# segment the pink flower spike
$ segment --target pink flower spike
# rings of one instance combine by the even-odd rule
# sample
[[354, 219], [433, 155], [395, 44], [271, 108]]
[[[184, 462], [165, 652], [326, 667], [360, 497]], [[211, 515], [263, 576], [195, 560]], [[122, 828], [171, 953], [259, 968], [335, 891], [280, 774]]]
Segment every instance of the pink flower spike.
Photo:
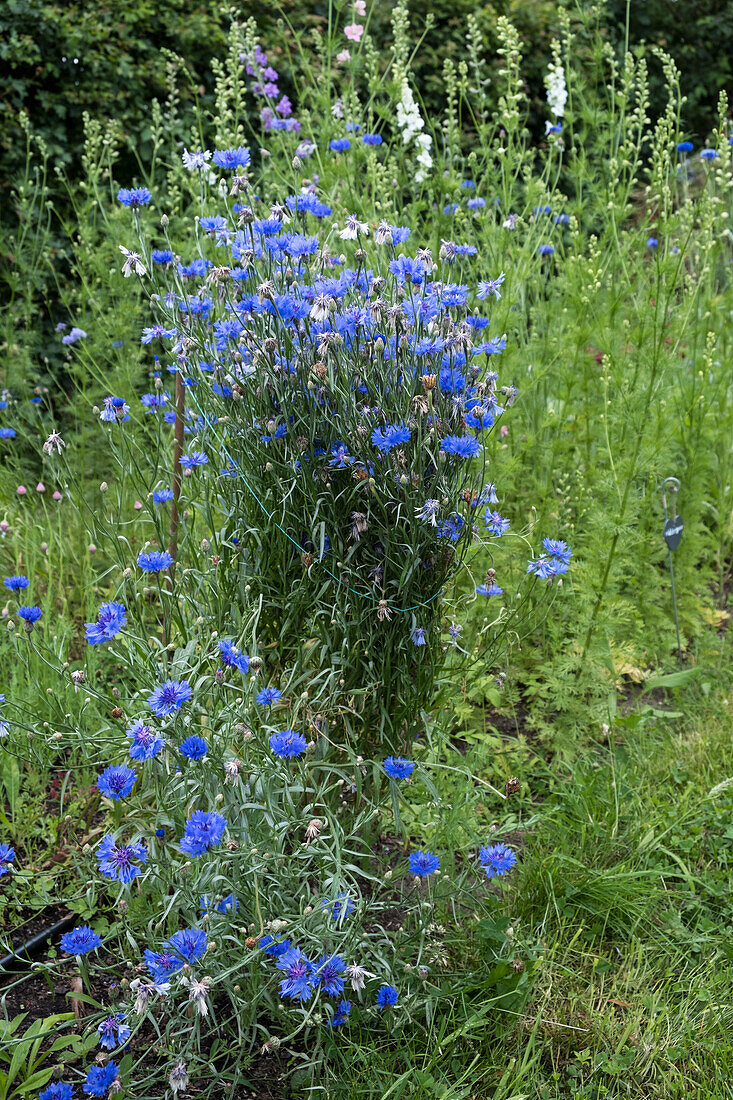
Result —
[[348, 49], [344, 49], [336, 55], [336, 61], [341, 64], [345, 63], [351, 60], [351, 56]]
[[364, 25], [353, 23], [344, 27], [344, 33], [347, 38], [352, 41], [358, 43], [360, 40], [364, 30]]
[[17, 488], [17, 494], [21, 496], [25, 495], [27, 493], [27, 489], [23, 485], [19, 485]]
[[507, 435], [509, 430], [508, 426], [504, 425], [503, 424], [500, 428], [500, 436], [503, 438]]
[[44, 493], [46, 490], [45, 486], [40, 480], [36, 487], [36, 491], [40, 493]]
[[135, 501], [134, 504], [134, 510], [138, 510], [142, 509], [143, 505], [140, 501]]
[[63, 499], [63, 497], [60, 491], [56, 490], [53, 494], [53, 498], [55, 501], [59, 501]]

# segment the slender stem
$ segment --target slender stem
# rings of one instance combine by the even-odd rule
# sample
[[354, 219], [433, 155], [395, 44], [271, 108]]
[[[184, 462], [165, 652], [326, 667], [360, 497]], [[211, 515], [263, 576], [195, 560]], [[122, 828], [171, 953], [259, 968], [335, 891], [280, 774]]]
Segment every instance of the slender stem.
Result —
[[176, 412], [174, 435], [173, 466], [173, 476], [172, 485], [173, 497], [171, 514], [169, 552], [173, 560], [172, 572], [175, 567], [175, 562], [177, 554], [177, 539], [179, 523], [178, 505], [181, 488], [181, 465], [180, 461], [183, 449], [184, 433], [184, 414], [185, 392], [180, 368], [176, 373], [176, 386], [175, 390]]

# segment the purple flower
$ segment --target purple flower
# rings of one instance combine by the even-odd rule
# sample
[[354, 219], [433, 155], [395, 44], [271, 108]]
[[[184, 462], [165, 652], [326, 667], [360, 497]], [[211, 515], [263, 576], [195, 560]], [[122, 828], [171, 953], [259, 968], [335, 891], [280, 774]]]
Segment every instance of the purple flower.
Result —
[[269, 687], [259, 691], [256, 697], [257, 704], [265, 706], [270, 706], [279, 701], [282, 696], [282, 692], [278, 689]]
[[278, 968], [284, 971], [285, 977], [279, 982], [281, 995], [304, 1002], [310, 999], [313, 993], [313, 967], [301, 950], [294, 946], [282, 954], [277, 961]]
[[343, 992], [345, 983], [342, 976], [345, 966], [344, 960], [338, 955], [327, 956], [323, 954], [313, 965], [313, 980], [315, 985], [320, 985], [326, 994], [330, 996], [337, 996]]
[[3, 842], [0, 846], [0, 877], [5, 874], [8, 873], [10, 865], [15, 860], [15, 854], [14, 847]]
[[411, 640], [415, 646], [426, 646], [426, 633], [424, 628], [417, 627], [412, 631]]
[[238, 669], [243, 675], [248, 673], [249, 669], [249, 658], [239, 650], [228, 640], [223, 639], [218, 642], [222, 663], [226, 666]]
[[161, 750], [165, 743], [151, 728], [141, 721], [136, 721], [127, 731], [127, 735], [131, 740], [129, 754], [133, 759], [141, 761], [154, 758]]
[[97, 848], [97, 857], [99, 869], [103, 876], [121, 882], [127, 886], [141, 872], [141, 868], [133, 861], [147, 862], [148, 851], [145, 845], [138, 839], [126, 845], [116, 845], [112, 834], [106, 834]]
[[103, 1049], [110, 1050], [115, 1049], [117, 1045], [124, 1045], [130, 1035], [130, 1027], [122, 1022], [124, 1019], [124, 1015], [120, 1013], [115, 1016], [110, 1015], [98, 1025], [97, 1031], [100, 1036], [100, 1044]]

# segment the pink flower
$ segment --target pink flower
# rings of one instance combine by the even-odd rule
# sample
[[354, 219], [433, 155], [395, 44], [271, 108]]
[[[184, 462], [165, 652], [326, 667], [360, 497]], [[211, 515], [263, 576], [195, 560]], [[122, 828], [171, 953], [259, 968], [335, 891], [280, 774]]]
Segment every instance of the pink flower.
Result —
[[21, 496], [25, 495], [27, 493], [27, 489], [23, 485], [19, 485], [17, 488], [17, 494]]
[[56, 490], [53, 494], [53, 500], [58, 501], [62, 500], [64, 498], [63, 497], [60, 491]]
[[344, 49], [336, 55], [336, 61], [341, 64], [345, 63], [351, 60], [351, 56], [348, 49]]
[[135, 501], [134, 504], [134, 510], [138, 510], [142, 509], [143, 505], [140, 501]]
[[40, 493], [44, 493], [46, 490], [45, 486], [40, 480], [36, 487], [36, 491]]
[[504, 425], [503, 424], [500, 428], [500, 436], [503, 438], [507, 435], [509, 430], [508, 426]]
[[353, 4], [355, 15], [362, 17], [362, 18], [366, 16], [366, 5], [365, 0], [354, 0], [354, 6]]
[[95, 544], [91, 543], [90, 543], [88, 547], [88, 552], [93, 555], [97, 552], [97, 548]]
[[344, 27], [344, 33], [347, 38], [352, 41], [358, 43], [360, 40], [364, 30], [364, 25], [353, 23]]

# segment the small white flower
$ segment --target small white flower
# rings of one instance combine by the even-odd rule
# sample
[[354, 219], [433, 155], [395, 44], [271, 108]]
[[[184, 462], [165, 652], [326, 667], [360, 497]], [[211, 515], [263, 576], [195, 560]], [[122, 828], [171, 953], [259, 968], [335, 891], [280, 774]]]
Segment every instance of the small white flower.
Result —
[[345, 971], [354, 991], [359, 991], [364, 989], [365, 983], [365, 979], [375, 977], [375, 975], [354, 962], [346, 967]]
[[198, 1014], [204, 1017], [208, 1015], [209, 1009], [206, 999], [211, 985], [211, 978], [205, 977], [198, 981], [190, 978], [186, 975], [182, 975], [180, 979], [181, 985], [188, 989], [189, 993], [189, 1000], [195, 1007]]
[[146, 275], [146, 269], [143, 263], [140, 255], [132, 251], [127, 250], [124, 246], [120, 245], [119, 248], [125, 257], [122, 270], [124, 277], [130, 277], [133, 273], [142, 276]]
[[206, 166], [206, 162], [210, 160], [212, 154], [209, 150], [197, 151], [191, 153], [184, 149], [182, 156], [182, 160], [185, 167], [190, 170], [202, 169]]
[[359, 221], [357, 215], [353, 214], [347, 216], [345, 220], [345, 225], [344, 229], [340, 231], [339, 235], [341, 239], [356, 239], [360, 233], [368, 236], [369, 228], [367, 223]]
[[186, 1066], [183, 1060], [179, 1060], [172, 1070], [169, 1076], [169, 1084], [174, 1096], [180, 1091], [184, 1093], [187, 1089], [189, 1082]]
[[562, 117], [568, 97], [563, 67], [556, 61], [549, 68], [545, 78], [545, 83], [547, 91], [547, 100], [549, 108], [556, 117]]
[[43, 445], [42, 450], [47, 455], [51, 455], [55, 449], [60, 456], [62, 448], [66, 445], [61, 436], [54, 431], [49, 436]]
[[164, 996], [170, 988], [170, 982], [159, 983], [149, 982], [137, 978], [130, 982], [130, 990], [137, 996], [133, 1008], [134, 1012], [142, 1014], [147, 1011], [148, 1004], [154, 992], [160, 996]]
[[322, 321], [327, 319], [332, 309], [335, 305], [334, 299], [325, 294], [321, 294], [315, 297], [310, 312], [310, 316], [317, 321]]

